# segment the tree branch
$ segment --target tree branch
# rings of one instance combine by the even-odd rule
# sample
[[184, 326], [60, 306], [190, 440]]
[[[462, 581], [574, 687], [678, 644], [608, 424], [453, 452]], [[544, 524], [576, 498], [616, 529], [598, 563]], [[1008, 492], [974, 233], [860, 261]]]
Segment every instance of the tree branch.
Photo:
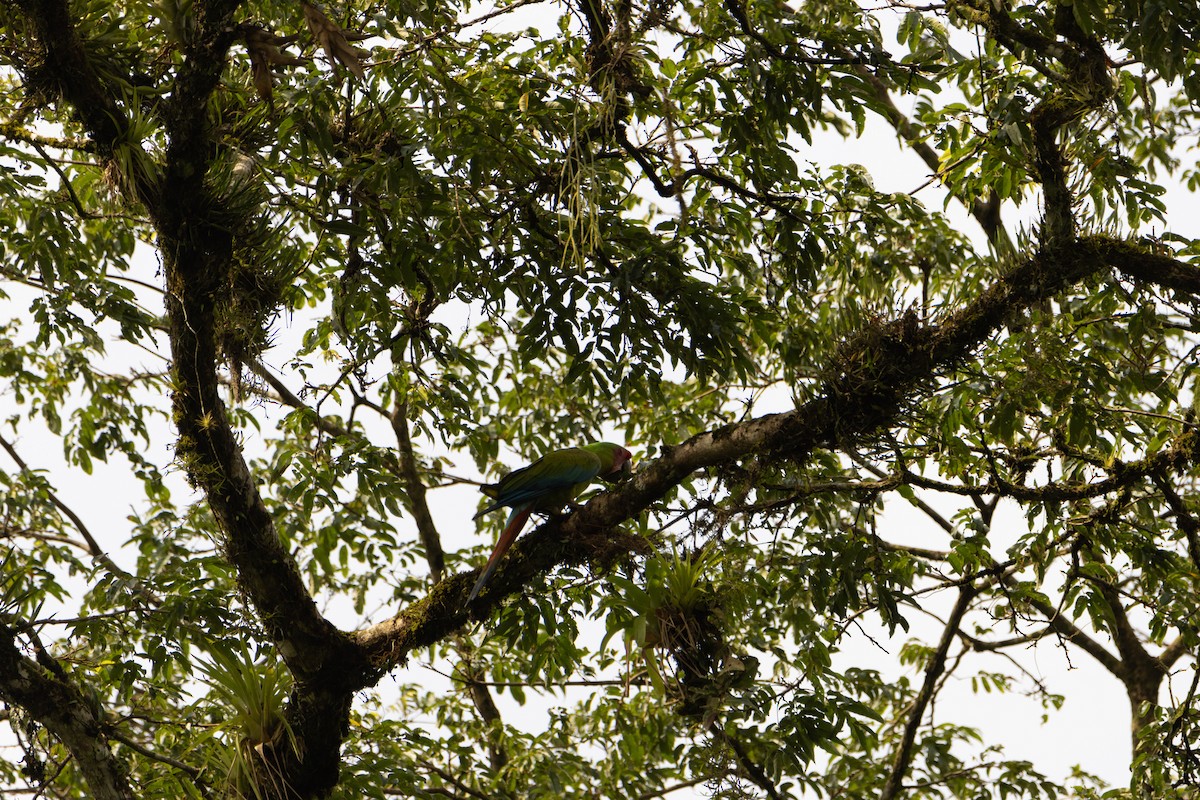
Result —
[[867, 63], [867, 59], [861, 56], [827, 56], [818, 57], [795, 54], [783, 51], [780, 46], [770, 41], [752, 26], [744, 6], [740, 0], [724, 0], [725, 7], [737, 23], [744, 35], [761, 46], [771, 56], [779, 60], [801, 65], [861, 65]]
[[226, 211], [204, 182], [216, 153], [209, 100], [219, 83], [235, 33], [232, 17], [237, 1], [195, 4], [196, 32], [184, 43], [184, 57], [163, 115], [168, 141], [163, 175], [167, 190], [150, 211], [158, 232], [166, 281], [166, 301], [172, 359], [173, 416], [178, 432], [177, 453], [193, 483], [203, 490], [222, 534], [223, 544], [239, 583], [295, 679], [285, 715], [301, 749], [282, 741], [262, 756], [279, 766], [279, 781], [259, 788], [269, 795], [291, 799], [325, 795], [338, 781], [341, 745], [347, 731], [353, 693], [374, 680], [358, 648], [320, 614], [291, 555], [283, 546], [233, 430], [219, 392], [216, 319], [222, 288], [228, 284], [234, 245]]
[[[815, 391], [815, 396], [794, 410], [735, 423], [696, 436], [641, 467], [634, 479], [589, 501], [580, 511], [542, 525], [514, 544], [506, 568], [498, 573], [490, 592], [476, 601], [477, 614], [521, 587], [535, 575], [562, 563], [585, 563], [599, 542], [633, 551], [645, 544], [634, 536], [623, 540], [612, 531], [619, 523], [644, 511], [694, 472], [754, 455], [801, 461], [819, 447], [840, 447], [870, 440], [890, 424], [920, 389], [954, 366], [1014, 314], [1108, 268], [1122, 268], [1132, 261], [1171, 261], [1125, 241], [1097, 237], [1078, 241], [1076, 247], [1042, 252], [1015, 267], [973, 301], [936, 324], [923, 325], [912, 315], [863, 330], [843, 345], [842, 368]], [[474, 571], [453, 576], [434, 587], [429, 595], [388, 620], [352, 635], [375, 667], [385, 671], [405, 661], [411, 649], [437, 642], [468, 620], [463, 601], [474, 579]]]
[[1169, 643], [1157, 657], [1158, 661], [1163, 665], [1164, 670], [1167, 670], [1182, 657], [1189, 654], [1191, 645], [1186, 636], [1180, 635]]
[[[945, 170], [937, 153], [922, 137], [920, 130], [895, 104], [885, 82], [865, 67], [861, 66], [854, 71], [864, 82], [884, 111], [883, 115], [935, 177], [944, 183]], [[1012, 248], [1012, 244], [1001, 221], [1000, 212], [1000, 200], [993, 190], [986, 199], [977, 198], [968, 204], [968, 209], [980, 226], [995, 251]]]
[[134, 800], [135, 796], [129, 784], [126, 770], [112, 750], [105, 735], [101, 711], [93, 697], [82, 693], [56, 663], [52, 669], [22, 655], [17, 647], [16, 632], [6, 624], [0, 621], [0, 696], [8, 703], [22, 707], [60, 741], [74, 759], [95, 800]]
[[1120, 680], [1124, 681], [1125, 666], [1121, 660], [1106, 649], [1095, 639], [1076, 626], [1062, 614], [1060, 610], [1049, 603], [1036, 598], [1030, 597], [1025, 600], [1045, 617], [1051, 629], [1065, 640], [1088, 653], [1109, 672]]
[[[72, 524], [80, 534], [86, 543], [88, 551], [94, 559], [112, 574], [118, 577], [134, 592], [154, 605], [160, 605], [162, 601], [138, 579], [121, 568], [108, 556], [82, 520], [70, 507], [65, 504], [54, 490], [47, 484], [46, 489], [47, 496], [53, 506], [59, 510]], [[32, 474], [28, 466], [13, 446], [4, 436], [0, 434], [0, 446], [23, 472]]]
[[166, 755], [157, 752], [143, 745], [114, 727], [110, 726], [105, 730], [109, 737], [128, 747], [141, 755], [154, 761], [168, 765], [183, 773], [207, 796], [208, 788], [202, 777], [203, 770], [192, 766]]
[[426, 499], [426, 488], [421, 478], [411, 438], [407, 417], [409, 408], [406, 401], [399, 401], [389, 417], [397, 442], [399, 474], [409, 498], [411, 512], [418, 529], [418, 536], [425, 551], [433, 582], [441, 580], [445, 569], [443, 548], [440, 535], [435, 524]]
[[502, 742], [497, 737], [502, 720], [500, 712], [494, 701], [490, 686], [494, 685], [485, 680], [485, 673], [475, 662], [466, 642], [460, 640], [455, 647], [463, 658], [462, 665], [465, 683], [477, 712], [486, 727], [485, 739], [488, 750], [490, 766], [493, 772], [498, 772], [508, 764], [507, 752]]
[[926, 477], [906, 470], [901, 472], [901, 482], [919, 488], [972, 497], [994, 495], [1010, 498], [1025, 502], [1072, 502], [1101, 497], [1130, 487], [1142, 480], [1154, 477], [1165, 471], [1186, 472], [1195, 464], [1200, 455], [1200, 439], [1193, 430], [1188, 430], [1174, 440], [1170, 446], [1161, 449], [1142, 459], [1120, 465], [1109, 477], [1090, 483], [1052, 483], [1031, 487], [1013, 483], [1001, 478], [993, 469], [989, 483], [977, 485], [951, 483]]
[[[914, 493], [914, 498], [910, 501], [944, 532], [953, 534], [955, 526], [939, 512]], [[887, 472], [871, 464], [857, 454], [852, 454], [852, 460], [861, 467], [882, 480], [889, 477]], [[897, 480], [908, 482], [909, 473], [905, 471]]]
[[933, 699], [938, 681], [944, 671], [950, 647], [958, 635], [962, 619], [976, 593], [974, 587], [963, 585], [943, 631], [941, 639], [928, 665], [922, 687], [914, 701], [888, 776], [880, 795], [880, 800], [894, 800], [901, 792], [903, 779], [910, 768], [917, 731], [924, 718], [925, 712]]
[[115, 98], [115, 93], [103, 84], [93, 67], [85, 46], [76, 29], [67, 0], [19, 0], [17, 4], [34, 24], [38, 42], [44, 53], [44, 62], [35, 68], [38, 74], [27, 77], [32, 85], [53, 85], [60, 98], [72, 106], [91, 135], [98, 151], [105, 159], [111, 158], [114, 149], [125, 136], [130, 122]]
[[64, 138], [48, 136], [32, 132], [21, 126], [10, 122], [0, 121], [0, 135], [8, 139], [25, 143], [37, 147], [47, 147], [62, 150], [71, 150], [82, 152], [95, 153], [98, 147], [92, 142], [84, 139]]
[[1194, 566], [1200, 570], [1200, 523], [1187, 507], [1182, 497], [1177, 493], [1164, 472], [1157, 472], [1152, 475], [1152, 479], [1159, 489], [1175, 517], [1179, 529], [1184, 535], [1189, 556]]
[[1108, 73], [1108, 59], [1100, 43], [1093, 37], [1084, 35], [1069, 15], [1060, 13], [1055, 18], [1056, 33], [1071, 41], [1074, 47], [1017, 24], [1000, 3], [987, 3], [986, 12], [996, 39], [1012, 49], [1019, 45], [1055, 57], [1065, 68], [1065, 75], [1052, 81], [1057, 84], [1030, 113], [1029, 120], [1033, 132], [1034, 166], [1042, 187], [1045, 209], [1045, 227], [1042, 240], [1049, 246], [1065, 246], [1074, 240], [1076, 229], [1073, 195], [1069, 187], [1066, 156], [1057, 140], [1059, 130], [1102, 105], [1114, 93], [1113, 83]]
[[346, 429], [336, 424], [306, 404], [281, 380], [276, 376], [258, 359], [251, 358], [247, 360], [246, 365], [252, 372], [264, 380], [278, 394], [277, 400], [282, 404], [298, 410], [304, 410], [311, 413], [314, 425], [321, 431], [330, 435], [339, 437], [349, 435]]
[[1153, 718], [1153, 710], [1143, 713], [1143, 703], [1157, 708], [1159, 687], [1166, 674], [1166, 668], [1162, 662], [1147, 651], [1128, 617], [1119, 592], [1111, 583], [1095, 580], [1093, 584], [1105, 602], [1109, 612], [1110, 632], [1124, 667], [1121, 678], [1130, 700], [1133, 723], [1135, 752], [1138, 744], [1137, 732]]
[[641, 793], [631, 800], [653, 800], [671, 793], [707, 782], [710, 779], [706, 776], [678, 782], [662, 788]]
[[737, 737], [731, 735], [723, 729], [714, 724], [713, 731], [717, 736], [727, 743], [735, 755], [736, 761], [747, 778], [764, 792], [773, 800], [782, 800], [782, 796], [762, 767], [751, 756], [749, 752]]
[[1034, 29], [1022, 26], [1015, 21], [1002, 4], [990, 2], [986, 0], [969, 0], [969, 2], [956, 5], [956, 10], [972, 18], [991, 33], [1007, 48], [1020, 58], [1030, 53], [1059, 60], [1065, 59], [1068, 52], [1066, 46]]

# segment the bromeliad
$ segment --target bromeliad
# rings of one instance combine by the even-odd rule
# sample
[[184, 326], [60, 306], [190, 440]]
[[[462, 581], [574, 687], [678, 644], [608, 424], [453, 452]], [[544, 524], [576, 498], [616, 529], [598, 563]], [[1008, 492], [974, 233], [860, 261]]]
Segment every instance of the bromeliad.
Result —
[[496, 569], [501, 558], [523, 528], [532, 512], [555, 512], [571, 502], [596, 478], [612, 482], [623, 480], [631, 473], [631, 453], [621, 446], [604, 441], [583, 446], [553, 451], [527, 466], [507, 474], [497, 483], [483, 485], [482, 492], [494, 501], [476, 514], [476, 518], [506, 506], [511, 509], [505, 526], [490, 557], [468, 598], [468, 602], [474, 600]]

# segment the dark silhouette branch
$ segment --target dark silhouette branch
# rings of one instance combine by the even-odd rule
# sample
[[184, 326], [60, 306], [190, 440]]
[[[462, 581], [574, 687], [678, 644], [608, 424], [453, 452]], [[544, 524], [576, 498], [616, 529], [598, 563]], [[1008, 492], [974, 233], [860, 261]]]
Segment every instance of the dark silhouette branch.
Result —
[[1157, 472], [1151, 476], [1154, 482], [1159, 489], [1175, 517], [1178, 528], [1184, 535], [1190, 559], [1196, 568], [1200, 570], [1200, 522], [1187, 507], [1183, 499], [1175, 490], [1165, 472]]
[[[920, 129], [895, 105], [888, 87], [884, 81], [865, 67], [859, 67], [854, 71], [864, 82], [883, 110], [883, 115], [901, 137], [922, 161], [934, 176], [943, 182], [946, 171], [938, 154], [925, 140]], [[993, 190], [986, 199], [977, 197], [966, 206], [985, 234], [989, 242], [996, 251], [1011, 250], [1012, 244], [1002, 224], [1000, 213], [1000, 199]]]
[[753, 27], [743, 4], [738, 0], [725, 0], [724, 5], [736, 22], [744, 35], [762, 47], [772, 58], [800, 65], [860, 65], [870, 63], [870, 59], [862, 56], [812, 56], [786, 52], [778, 45], [769, 40]]
[[653, 800], [657, 798], [663, 797], [670, 793], [692, 787], [708, 781], [709, 777], [702, 777], [679, 782], [654, 790], [642, 793], [631, 799], [634, 800]]
[[1013, 483], [1001, 477], [993, 469], [988, 484], [957, 484], [930, 478], [905, 470], [901, 472], [900, 482], [919, 488], [963, 496], [980, 497], [989, 495], [1010, 498], [1025, 502], [1073, 502], [1105, 496], [1131, 487], [1147, 479], [1153, 479], [1164, 471], [1182, 473], [1190, 469], [1200, 457], [1200, 439], [1193, 430], [1187, 430], [1175, 439], [1172, 444], [1142, 459], [1123, 464], [1106, 478], [1089, 483], [1053, 482], [1040, 486], [1031, 487]]
[[[422, 480], [412, 441], [407, 417], [409, 410], [407, 402], [399, 401], [389, 417], [397, 440], [398, 462], [398, 473], [408, 495], [411, 513], [418, 529], [418, 536], [425, 549], [432, 579], [435, 584], [442, 579], [445, 571], [444, 554], [440, 536], [427, 503], [425, 485]], [[463, 636], [456, 634], [454, 647], [462, 658], [461, 666], [472, 702], [487, 730], [485, 737], [492, 769], [498, 771], [508, 764], [506, 749], [496, 740], [494, 728], [501, 722], [501, 716], [483, 672], [474, 662], [469, 644]]]
[[347, 430], [311, 408], [282, 381], [257, 359], [247, 359], [246, 366], [255, 374], [264, 380], [275, 392], [277, 396], [272, 398], [283, 404], [295, 409], [309, 412], [314, 425], [321, 431], [332, 436], [339, 437], [350, 435]]
[[[124, 579], [131, 580], [131, 576], [119, 567], [109, 558], [80, 517], [62, 501], [54, 491], [47, 489], [48, 497], [52, 504], [71, 522], [87, 544], [88, 551], [93, 557], [97, 561], [114, 574]], [[16, 464], [22, 472], [29, 474], [30, 470], [27, 464], [14, 447], [4, 436], [0, 434], [0, 446]]]
[[502, 720], [500, 712], [495, 703], [490, 687], [494, 685], [485, 680], [485, 671], [476, 664], [465, 641], [459, 641], [456, 647], [463, 659], [461, 665], [467, 688], [477, 712], [486, 729], [485, 735], [491, 769], [496, 773], [508, 764], [507, 751], [497, 737]]
[[[1028, 56], [1027, 51], [1059, 61], [1062, 72], [1040, 67], [1054, 87], [1031, 112], [1029, 118], [1033, 134], [1034, 168], [1042, 188], [1045, 208], [1043, 238], [1045, 245], [1053, 247], [1070, 245], [1075, 241], [1076, 223], [1073, 207], [1074, 199], [1069, 186], [1067, 161], [1058, 139], [1060, 130], [1103, 105], [1115, 90], [1108, 72], [1108, 59], [1099, 41], [1084, 34], [1067, 14], [1057, 14], [1055, 20], [1055, 33], [1069, 41], [1063, 41], [1019, 24], [1000, 3], [971, 0], [959, 7], [962, 12], [977, 19], [1000, 43], [1020, 57]], [[1036, 59], [1030, 59], [1031, 66], [1039, 66]]]
[[1061, 610], [1048, 602], [1035, 597], [1030, 597], [1025, 600], [1044, 617], [1053, 632], [1067, 642], [1078, 647], [1091, 656], [1103, 667], [1120, 680], [1124, 680], [1124, 666], [1120, 659], [1107, 650], [1102, 644], [1072, 623], [1068, 618], [1064, 616]]
[[[911, 502], [942, 530], [947, 533], [953, 533], [955, 526], [939, 512], [919, 497], [914, 497]], [[852, 458], [856, 464], [882, 480], [894, 479], [897, 483], [908, 482], [907, 478], [909, 474], [907, 471], [901, 476], [892, 475], [870, 463], [857, 454], [852, 454]]]
[[425, 486], [422, 480], [411, 438], [407, 416], [409, 409], [407, 402], [401, 400], [389, 417], [397, 442], [399, 475], [408, 495], [410, 508], [430, 568], [431, 576], [434, 582], [441, 580], [445, 566], [445, 558], [440, 536], [427, 503]]
[[951, 556], [951, 551], [938, 550], [898, 544], [874, 537], [875, 545], [887, 551], [907, 554], [917, 558], [937, 562], [944, 562]]
[[1168, 670], [1181, 658], [1192, 653], [1191, 646], [1186, 636], [1180, 635], [1170, 642], [1157, 657], [1158, 661]]
[[950, 648], [957, 637], [962, 620], [976, 593], [975, 587], [965, 585], [960, 587], [958, 597], [944, 628], [941, 639], [927, 666], [922, 687], [914, 700], [887, 779], [880, 794], [880, 800], [893, 800], [901, 794], [903, 779], [910, 767], [918, 729], [923, 721], [926, 710], [934, 698], [938, 682], [946, 668], [946, 663]]
[[761, 765], [754, 760], [749, 752], [736, 736], [731, 735], [726, 731], [714, 724], [712, 729], [714, 734], [728, 745], [734, 754], [735, 759], [743, 774], [769, 797], [773, 800], [782, 800], [782, 796]]
[[1054, 629], [1048, 626], [1034, 633], [997, 640], [985, 640], [960, 632], [960, 637], [970, 645], [971, 649], [982, 652], [995, 652], [1013, 647], [1035, 643], [1054, 633]]
[[794, 209], [803, 198], [781, 193], [754, 190], [725, 175], [696, 161], [693, 166], [680, 172], [669, 183], [661, 177], [651, 157], [654, 152], [648, 148], [634, 144], [628, 137], [626, 125], [616, 125], [614, 137], [623, 150], [636, 162], [659, 196], [666, 198], [677, 196], [693, 178], [700, 178], [724, 189], [737, 197], [764, 205], [786, 218], [802, 221], [802, 217]]
[[52, 158], [40, 142], [34, 141], [30, 143], [49, 167], [58, 175], [62, 187], [67, 193], [75, 210], [81, 219], [96, 219], [98, 215], [91, 214], [84, 208], [70, 180], [56, 159]]
[[1139, 732], [1153, 720], [1158, 704], [1159, 689], [1167, 670], [1162, 661], [1147, 651], [1128, 617], [1118, 589], [1110, 583], [1093, 580], [1093, 584], [1107, 607], [1110, 632], [1123, 666], [1122, 673], [1118, 675], [1124, 685], [1131, 706], [1133, 747], [1136, 754], [1139, 749]]
[[157, 762], [165, 764], [185, 774], [191, 782], [207, 795], [208, 787], [203, 778], [203, 769], [192, 766], [167, 755], [155, 751], [123, 733], [117, 728], [110, 726], [105, 730], [109, 737], [145, 757]]
[[[457, 796], [445, 791], [438, 792], [449, 797], [472, 797], [478, 800], [493, 800], [492, 796], [484, 794], [470, 787], [448, 771], [426, 760], [419, 761], [426, 769], [440, 777], [445, 781], [459, 790], [462, 794]], [[410, 792], [406, 791], [402, 794], [406, 797], [411, 796]]]

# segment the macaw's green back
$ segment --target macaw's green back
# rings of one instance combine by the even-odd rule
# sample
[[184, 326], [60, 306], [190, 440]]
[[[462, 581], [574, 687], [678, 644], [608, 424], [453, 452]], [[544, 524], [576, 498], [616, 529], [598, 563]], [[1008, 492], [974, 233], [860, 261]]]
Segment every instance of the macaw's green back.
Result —
[[498, 483], [483, 485], [482, 492], [496, 501], [477, 513], [477, 517], [503, 507], [512, 507], [532, 503], [531, 511], [548, 511], [560, 508], [575, 498], [593, 479], [622, 471], [629, 462], [630, 453], [619, 445], [602, 442], [583, 446], [552, 451], [530, 465], [507, 474]]
[[552, 451], [531, 464], [506, 475], [497, 483], [484, 485], [481, 490], [494, 501], [477, 514], [475, 518], [503, 507], [512, 508], [505, 528], [468, 599], [468, 603], [474, 599], [495, 570], [503, 553], [509, 548], [532, 513], [558, 510], [572, 501], [596, 478], [616, 482], [631, 472], [631, 454], [623, 447], [605, 441], [582, 446]]

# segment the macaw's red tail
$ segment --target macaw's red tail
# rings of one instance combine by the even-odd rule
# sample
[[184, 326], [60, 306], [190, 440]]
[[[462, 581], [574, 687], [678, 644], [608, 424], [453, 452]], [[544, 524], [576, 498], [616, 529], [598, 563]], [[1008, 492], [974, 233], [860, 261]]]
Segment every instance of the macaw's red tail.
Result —
[[513, 508], [495, 547], [468, 598], [468, 603], [474, 600], [496, 570], [501, 558], [524, 527], [531, 513], [532, 509], [530, 504]]

